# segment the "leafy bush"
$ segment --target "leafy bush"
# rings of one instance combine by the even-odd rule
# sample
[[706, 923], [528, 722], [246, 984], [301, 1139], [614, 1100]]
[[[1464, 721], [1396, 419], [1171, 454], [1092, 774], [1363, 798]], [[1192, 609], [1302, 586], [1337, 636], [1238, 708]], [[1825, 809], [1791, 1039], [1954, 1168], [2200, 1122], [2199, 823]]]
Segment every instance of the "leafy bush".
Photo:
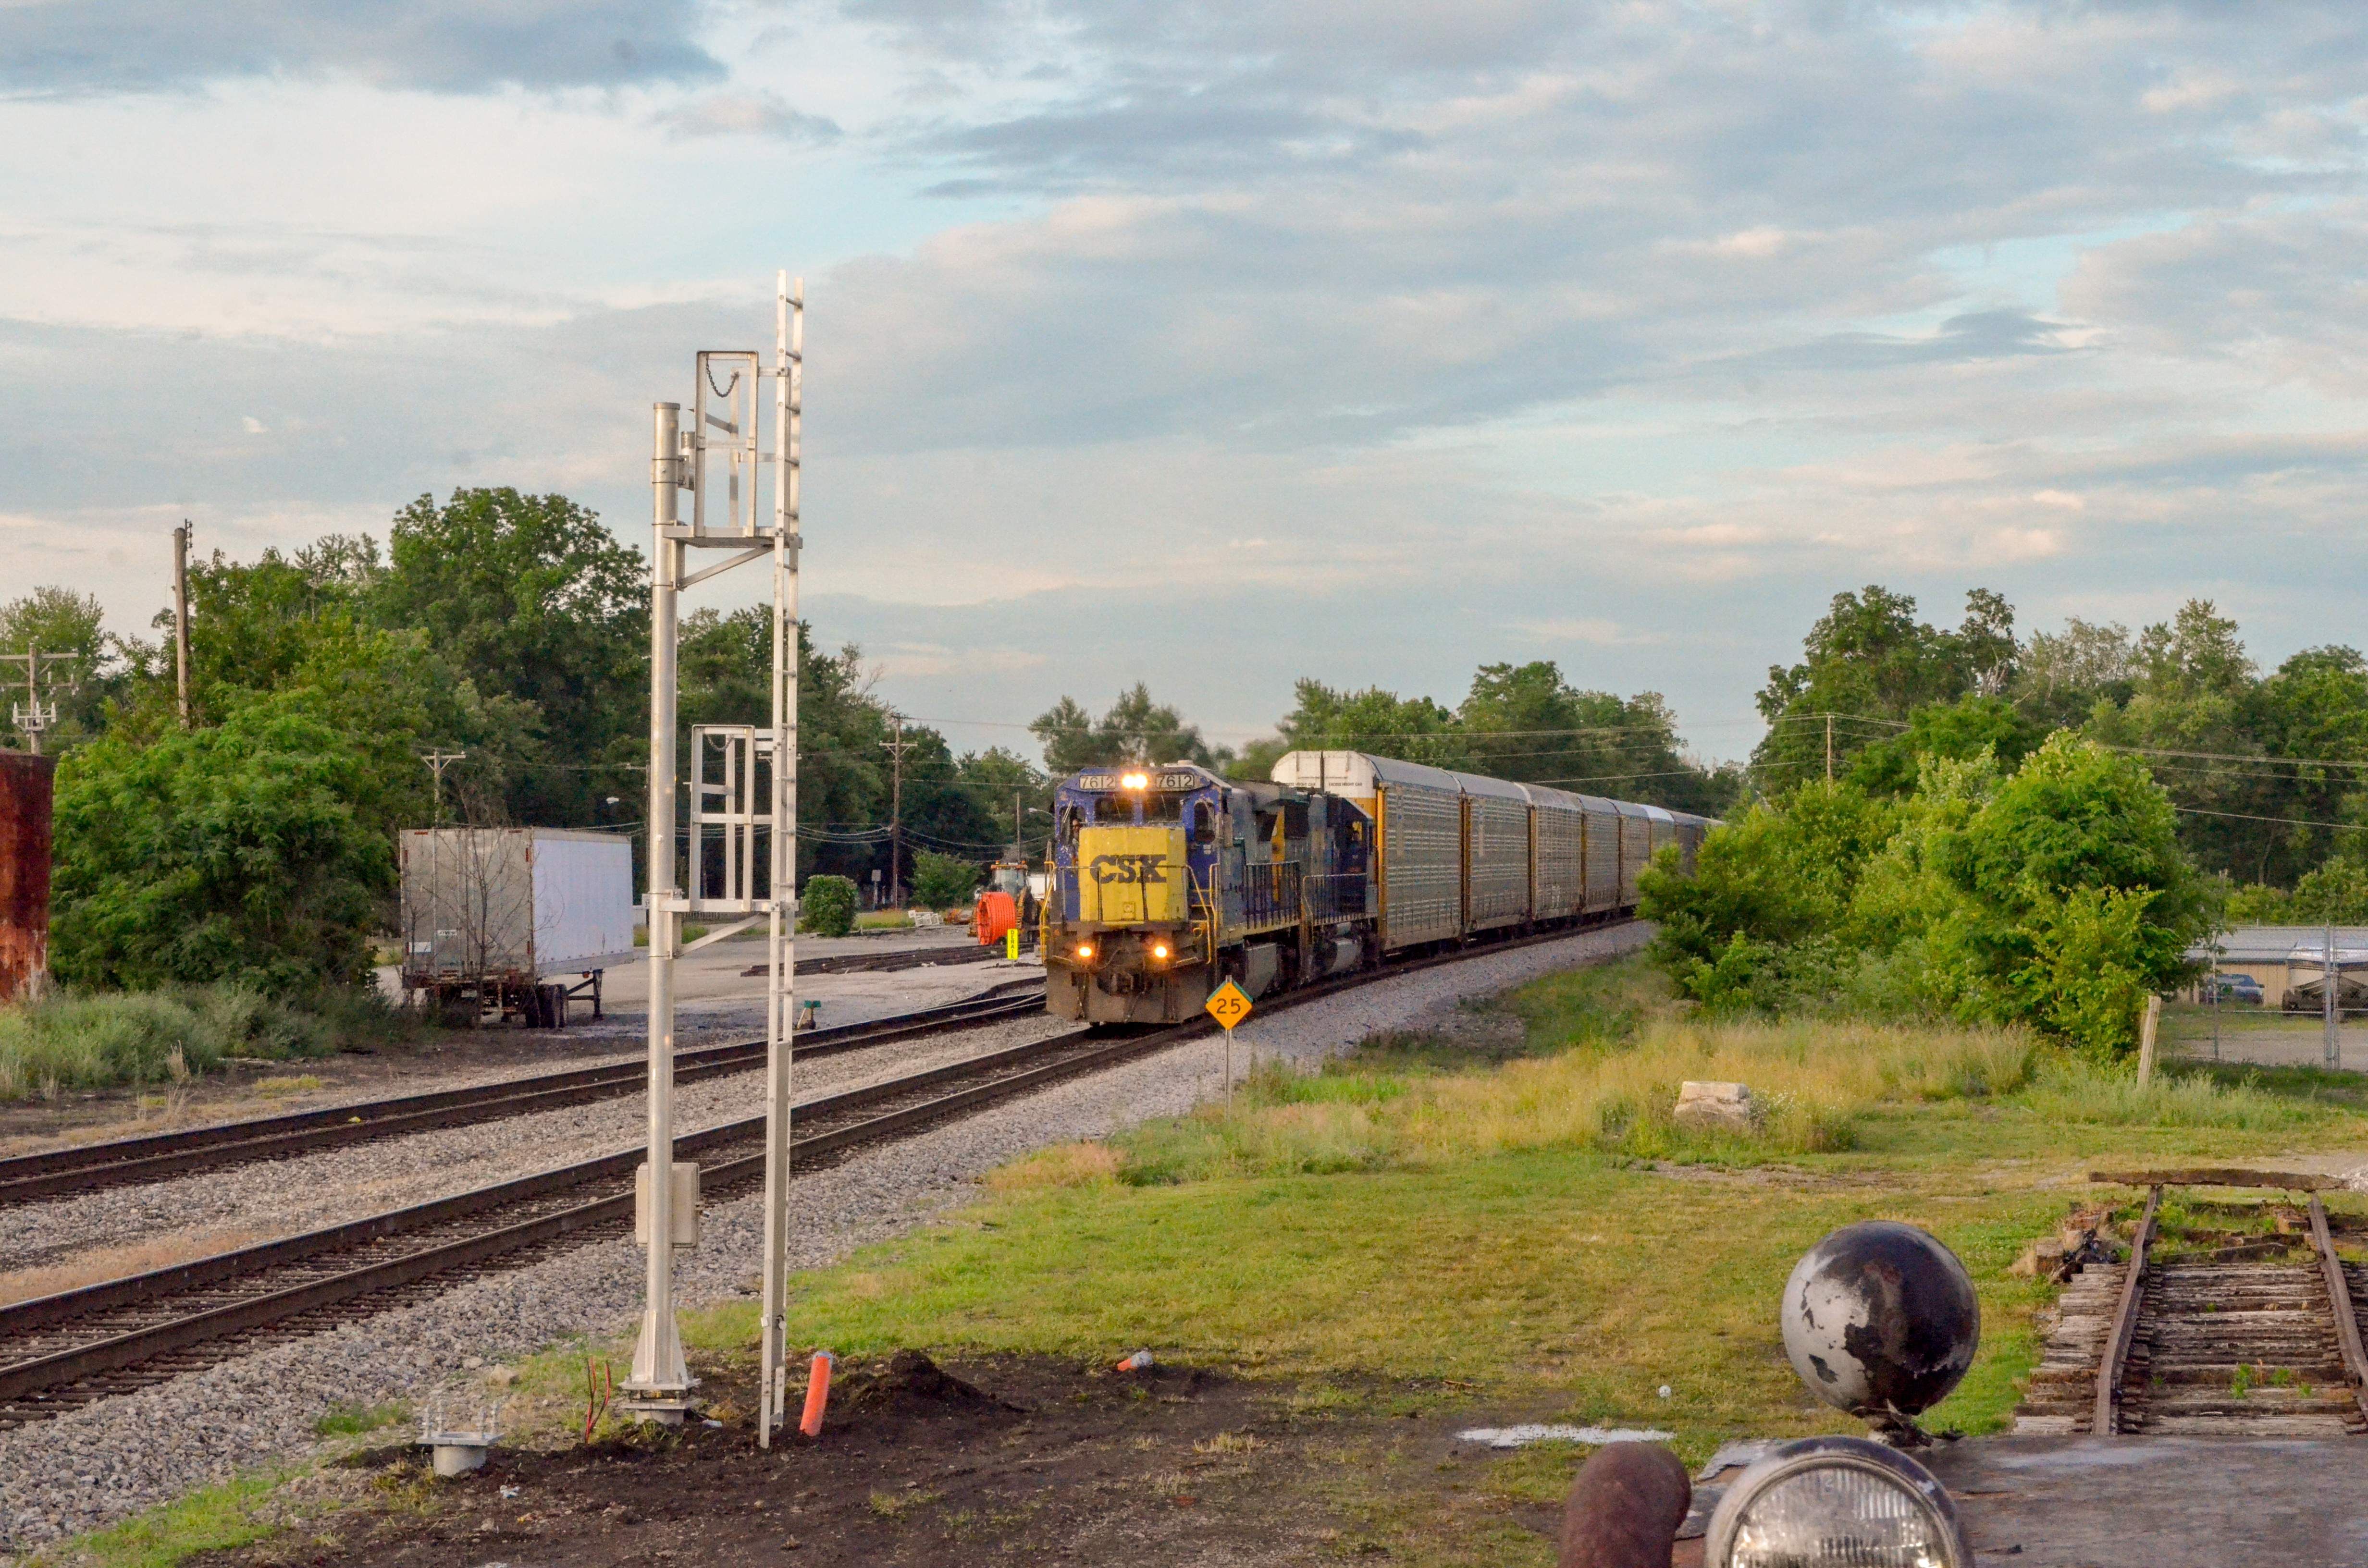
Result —
[[971, 898], [981, 878], [981, 869], [976, 864], [924, 849], [915, 855], [913, 898], [916, 904], [924, 908], [942, 909], [963, 903]]
[[843, 876], [819, 875], [809, 878], [801, 895], [801, 929], [824, 937], [845, 937], [854, 929], [857, 908], [856, 883]]
[[1643, 874], [1641, 913], [1661, 924], [1650, 953], [1679, 990], [1716, 1015], [1836, 1012], [1868, 1017], [1947, 1016], [1965, 1024], [2026, 1024], [2106, 1058], [2132, 1049], [2142, 997], [2172, 986], [2185, 974], [2184, 948], [2209, 920], [2207, 892], [2180, 847], [2170, 801], [2139, 763], [2059, 731], [2007, 776], [1987, 750], [1971, 758], [1924, 757], [1913, 792], [1895, 801], [1850, 782], [1813, 782], [1711, 833], [1689, 878], [1668, 851]]
[[370, 973], [369, 932], [384, 923], [396, 879], [389, 836], [362, 820], [353, 802], [367, 792], [362, 743], [299, 702], [267, 699], [241, 708], [216, 728], [168, 733], [144, 746], [114, 733], [68, 755], [57, 772], [51, 966], [68, 984], [111, 988], [226, 982], [278, 995], [366, 983]]

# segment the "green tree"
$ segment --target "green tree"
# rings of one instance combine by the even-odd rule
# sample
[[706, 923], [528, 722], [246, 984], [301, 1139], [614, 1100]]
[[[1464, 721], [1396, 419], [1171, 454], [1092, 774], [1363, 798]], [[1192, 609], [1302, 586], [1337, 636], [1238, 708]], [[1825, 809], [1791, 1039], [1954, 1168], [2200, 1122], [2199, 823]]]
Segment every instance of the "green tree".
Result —
[[1986, 588], [1969, 591], [1964, 619], [1953, 632], [1918, 621], [1914, 597], [1872, 585], [1861, 591], [1839, 593], [1804, 641], [1804, 661], [1792, 666], [1772, 666], [1757, 703], [1771, 729], [1754, 754], [1754, 768], [1764, 789], [1774, 792], [1825, 774], [1829, 732], [1835, 770], [1847, 768], [1859, 751], [1888, 736], [1922, 706], [1952, 703], [1966, 694], [1997, 695], [2012, 683], [2018, 649], [2013, 633], [2013, 611], [2002, 597]]
[[2116, 623], [2095, 624], [2073, 617], [2058, 633], [2034, 632], [2021, 653], [2010, 693], [2019, 709], [2042, 731], [2076, 726], [2086, 721], [2100, 701], [2119, 707], [2134, 694], [2137, 670], [2135, 643], [2127, 629]]
[[1661, 924], [1651, 952], [1684, 991], [1711, 1006], [1790, 1010], [1833, 1006], [1949, 1013], [1967, 1021], [2026, 1022], [2103, 1055], [2125, 1050], [2134, 1038], [2135, 998], [2181, 979], [2185, 948], [2208, 925], [2211, 899], [2180, 846], [2171, 802], [2137, 760], [2059, 731], [2007, 775], [1989, 748], [1958, 759], [1926, 754], [1909, 795], [1870, 793], [1854, 781], [1809, 783], [1711, 832], [1688, 879], [1668, 854], [1645, 874], [1642, 913]]
[[2146, 756], [2185, 813], [2180, 835], [2192, 856], [2205, 868], [2257, 881], [2284, 881], [2301, 869], [2285, 848], [2293, 835], [2268, 819], [2288, 815], [2274, 768], [2262, 763], [2267, 749], [2255, 731], [2259, 704], [2258, 682], [2234, 621], [2219, 615], [2210, 601], [2190, 600], [2171, 620], [2145, 627], [2133, 648], [2134, 691], [2119, 708], [2100, 703], [2083, 732], [2095, 742]]
[[1042, 745], [1048, 768], [1058, 778], [1086, 768], [1121, 764], [1185, 762], [1217, 767], [1224, 759], [1203, 741], [1197, 727], [1186, 722], [1178, 709], [1154, 701], [1144, 682], [1121, 692], [1113, 705], [1096, 720], [1077, 701], [1066, 695], [1029, 726]]
[[[128, 669], [114, 640], [103, 631], [104, 608], [98, 598], [61, 586], [46, 585], [0, 606], [0, 654], [21, 655], [37, 649], [41, 654], [67, 654], [67, 663], [45, 665], [40, 700], [56, 705], [58, 721], [44, 734], [43, 749], [55, 754], [103, 730], [108, 699], [120, 695]], [[0, 664], [0, 701], [13, 706], [24, 699], [25, 665], [13, 663]]]
[[606, 795], [624, 793], [644, 755], [648, 635], [646, 562], [614, 538], [595, 513], [558, 494], [529, 495], [504, 487], [456, 490], [442, 506], [425, 494], [397, 514], [391, 531], [388, 565], [366, 574], [370, 613], [379, 626], [423, 631], [436, 657], [489, 695], [533, 704], [545, 733], [564, 744], [564, 754], [518, 767], [507, 793], [507, 812], [516, 822], [588, 824]]
[[1018, 844], [1031, 857], [1040, 853], [1050, 828], [1052, 781], [1016, 753], [1000, 746], [961, 756], [955, 769], [956, 782], [992, 824], [994, 835], [1008, 844]]
[[1481, 666], [1455, 719], [1475, 770], [1486, 775], [1700, 812], [1716, 811], [1727, 803], [1702, 768], [1682, 757], [1674, 716], [1660, 695], [1647, 690], [1626, 701], [1609, 692], [1576, 689], [1566, 683], [1554, 662], [1542, 661], [1518, 666], [1503, 664]]
[[1470, 768], [1473, 756], [1465, 747], [1453, 711], [1425, 697], [1402, 697], [1375, 686], [1360, 691], [1337, 691], [1320, 681], [1301, 679], [1292, 689], [1297, 700], [1275, 729], [1282, 743], [1256, 777], [1263, 778], [1273, 771], [1275, 758], [1289, 751], [1363, 751], [1436, 767]]
[[147, 745], [108, 735], [66, 756], [57, 777], [51, 961], [61, 980], [85, 986], [146, 988], [171, 982], [235, 981], [276, 994], [370, 981], [368, 931], [384, 920], [395, 881], [392, 839], [354, 804], [370, 794], [366, 739], [339, 727], [306, 698], [279, 696], [243, 705], [218, 726], [165, 734]]
[[1871, 793], [1903, 797], [1917, 790], [1922, 766], [1928, 758], [1967, 760], [1987, 754], [2011, 768], [2044, 739], [2040, 727], [2006, 697], [1970, 693], [1952, 704], [1929, 704], [1913, 711], [1905, 730], [1862, 747], [1851, 763], [1850, 778]]
[[970, 900], [981, 879], [981, 867], [973, 861], [924, 849], [916, 852], [913, 874], [913, 903], [920, 908], [945, 909]]
[[1648, 951], [1686, 993], [1713, 1006], [1779, 1006], [1781, 992], [1802, 978], [1801, 949], [1820, 965], [1830, 959], [1830, 940], [1848, 915], [1863, 867], [1897, 830], [1899, 809], [1844, 780], [1828, 786], [1820, 780], [1802, 787], [1776, 805], [1754, 805], [1707, 835], [1691, 876], [1680, 874], [1675, 856], [1666, 854], [1642, 873], [1639, 914], [1659, 926]]

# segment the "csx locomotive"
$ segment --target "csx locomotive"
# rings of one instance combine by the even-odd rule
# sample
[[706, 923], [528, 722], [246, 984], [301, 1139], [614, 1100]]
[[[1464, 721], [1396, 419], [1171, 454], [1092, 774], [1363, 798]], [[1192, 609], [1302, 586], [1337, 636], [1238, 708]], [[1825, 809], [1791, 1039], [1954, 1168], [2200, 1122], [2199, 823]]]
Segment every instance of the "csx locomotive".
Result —
[[1489, 933], [1570, 926], [1610, 918], [1635, 905], [1638, 872], [1658, 849], [1675, 844], [1688, 869], [1710, 822], [1661, 808], [1564, 792], [1349, 751], [1293, 751], [1278, 760], [1269, 782], [1235, 781], [1191, 764], [1085, 769], [1057, 787], [1053, 883], [1042, 918], [1050, 1012], [1096, 1023], [1174, 1023], [1196, 1017], [1212, 991], [1229, 978], [1255, 996]]

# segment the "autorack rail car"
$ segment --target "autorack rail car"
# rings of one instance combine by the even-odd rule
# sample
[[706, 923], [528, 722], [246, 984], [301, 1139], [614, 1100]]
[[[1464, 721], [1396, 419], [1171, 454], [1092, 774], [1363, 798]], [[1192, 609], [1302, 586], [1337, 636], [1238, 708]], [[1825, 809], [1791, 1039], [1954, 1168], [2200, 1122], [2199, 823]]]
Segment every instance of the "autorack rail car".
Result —
[[1640, 870], [1661, 849], [1674, 846], [1688, 871], [1711, 821], [1658, 808], [1466, 774], [1352, 751], [1294, 751], [1279, 759], [1269, 781], [1229, 780], [1190, 763], [1085, 769], [1056, 789], [1053, 886], [1042, 915], [1049, 1012], [1092, 1023], [1175, 1023], [1195, 1017], [1214, 989], [1230, 978], [1254, 996], [1496, 932], [1529, 931], [1610, 920], [1635, 907]]

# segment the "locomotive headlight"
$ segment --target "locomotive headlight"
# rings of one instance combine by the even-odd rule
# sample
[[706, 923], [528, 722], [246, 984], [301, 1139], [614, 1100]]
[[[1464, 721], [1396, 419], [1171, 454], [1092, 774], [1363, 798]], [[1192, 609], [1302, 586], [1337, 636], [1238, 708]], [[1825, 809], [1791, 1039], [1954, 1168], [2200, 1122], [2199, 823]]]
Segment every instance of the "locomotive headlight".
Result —
[[1142, 790], [1147, 789], [1148, 781], [1147, 773], [1125, 773], [1121, 779], [1121, 788], [1130, 790]]
[[1947, 1491], [1923, 1466], [1891, 1449], [1861, 1437], [1822, 1437], [1789, 1443], [1748, 1469], [1723, 1496], [1707, 1528], [1704, 1561], [1708, 1568], [1972, 1568], [1974, 1558]]

